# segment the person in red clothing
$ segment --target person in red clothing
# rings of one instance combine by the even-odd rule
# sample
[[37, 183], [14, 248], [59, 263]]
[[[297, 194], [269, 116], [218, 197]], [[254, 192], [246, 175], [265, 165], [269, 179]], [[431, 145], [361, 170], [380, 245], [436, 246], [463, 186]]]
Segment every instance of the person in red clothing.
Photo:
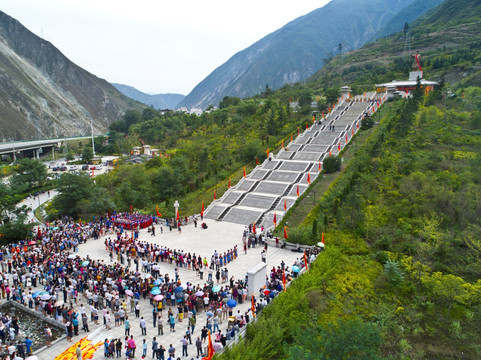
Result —
[[127, 345], [130, 350], [131, 357], [134, 358], [135, 356], [135, 352], [136, 346], [135, 341], [133, 337], [133, 335], [132, 334], [130, 338], [127, 342]]

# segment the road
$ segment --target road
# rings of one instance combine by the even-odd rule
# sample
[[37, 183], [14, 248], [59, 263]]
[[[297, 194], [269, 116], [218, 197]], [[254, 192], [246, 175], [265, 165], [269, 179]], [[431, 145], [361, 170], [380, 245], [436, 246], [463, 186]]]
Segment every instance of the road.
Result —
[[39, 206], [45, 203], [50, 200], [59, 193], [55, 190], [51, 190], [48, 192], [46, 192], [37, 196], [31, 196], [25, 199], [21, 202], [16, 205], [17, 208], [25, 205], [33, 211], [28, 211], [27, 218], [27, 222], [31, 222], [38, 223], [38, 222], [34, 215], [33, 210], [38, 210]]

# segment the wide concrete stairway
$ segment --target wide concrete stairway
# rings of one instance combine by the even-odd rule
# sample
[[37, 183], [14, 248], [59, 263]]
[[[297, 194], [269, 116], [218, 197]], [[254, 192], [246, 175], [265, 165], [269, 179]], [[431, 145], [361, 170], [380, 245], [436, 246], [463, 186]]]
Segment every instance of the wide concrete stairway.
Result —
[[323, 159], [331, 154], [335, 156], [343, 149], [359, 129], [362, 117], [367, 114], [372, 114], [377, 107], [377, 102], [380, 98], [380, 94], [370, 93], [365, 96], [358, 96], [352, 99], [340, 100], [334, 110], [322, 120], [321, 124], [313, 124], [277, 154], [256, 167], [253, 171], [231, 188], [219, 199], [215, 201], [205, 210], [204, 218], [241, 224], [251, 224], [255, 222], [257, 226], [263, 225], [269, 229], [273, 225], [274, 212], [278, 222], [286, 212], [305, 191], [309, 185], [308, 177], [312, 183], [319, 174], [319, 168], [322, 164]]

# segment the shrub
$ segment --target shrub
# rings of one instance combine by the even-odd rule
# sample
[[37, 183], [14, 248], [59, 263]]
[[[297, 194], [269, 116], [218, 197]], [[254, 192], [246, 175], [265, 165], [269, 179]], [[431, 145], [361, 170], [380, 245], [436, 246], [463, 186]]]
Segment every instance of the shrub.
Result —
[[339, 171], [341, 167], [341, 159], [338, 157], [330, 156], [323, 160], [324, 171], [327, 173], [331, 173]]
[[374, 119], [371, 117], [368, 116], [364, 118], [361, 123], [361, 130], [367, 130], [373, 127], [374, 123]]

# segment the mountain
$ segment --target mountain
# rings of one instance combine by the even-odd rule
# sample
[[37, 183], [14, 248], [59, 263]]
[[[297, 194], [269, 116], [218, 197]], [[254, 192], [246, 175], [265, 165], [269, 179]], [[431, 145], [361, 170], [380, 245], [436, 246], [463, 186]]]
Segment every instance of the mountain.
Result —
[[422, 57], [422, 65], [425, 78], [432, 80], [439, 81], [443, 78], [449, 83], [454, 83], [458, 86], [478, 86], [481, 80], [481, 69], [479, 65], [480, 53], [476, 50], [480, 48], [481, 41], [478, 35], [481, 31], [481, 23], [480, 18], [481, 0], [472, 1], [464, 0], [449, 0], [436, 7], [417, 19], [410, 25], [411, 47], [411, 54], [405, 53], [405, 40], [402, 35], [402, 30], [390, 37], [379, 39], [340, 57], [335, 57], [318, 72], [305, 81], [305, 85], [314, 88], [322, 84], [322, 88], [342, 86], [348, 84], [354, 89], [371, 90], [372, 84], [388, 82], [397, 79], [406, 79], [413, 63], [411, 56], [414, 50], [419, 50]]
[[0, 11], [0, 141], [84, 135], [90, 133], [90, 123], [93, 122], [94, 132], [105, 133], [110, 123], [120, 118], [127, 109], [132, 108], [140, 109], [144, 106], [123, 95], [106, 81], [95, 76], [74, 64], [49, 42], [42, 39], [31, 32], [15, 19]]
[[294, 20], [278, 30], [266, 36], [248, 48], [236, 54], [209, 75], [186, 96], [178, 106], [206, 108], [209, 104], [216, 105], [225, 96], [237, 96], [242, 98], [257, 94], [264, 90], [267, 83], [271, 89], [277, 89], [288, 83], [293, 83], [306, 79], [321, 68], [327, 59], [338, 52], [338, 45], [342, 44], [342, 51], [355, 49], [374, 38], [376, 34], [394, 19], [403, 10], [415, 3], [425, 11], [431, 6], [435, 5], [437, 1], [411, 0], [333, 0], [325, 6]]
[[113, 86], [123, 94], [131, 98], [144, 104], [152, 106], [156, 109], [175, 109], [179, 103], [185, 96], [181, 94], [170, 94], [172, 93], [151, 95], [142, 92], [133, 87], [124, 84], [112, 83]]
[[402, 10], [392, 18], [390, 22], [374, 36], [375, 39], [393, 34], [402, 30], [406, 22], [410, 24], [412, 22], [417, 19], [428, 11], [442, 3], [445, 0], [424, 0], [422, 1], [414, 1], [408, 6]]

